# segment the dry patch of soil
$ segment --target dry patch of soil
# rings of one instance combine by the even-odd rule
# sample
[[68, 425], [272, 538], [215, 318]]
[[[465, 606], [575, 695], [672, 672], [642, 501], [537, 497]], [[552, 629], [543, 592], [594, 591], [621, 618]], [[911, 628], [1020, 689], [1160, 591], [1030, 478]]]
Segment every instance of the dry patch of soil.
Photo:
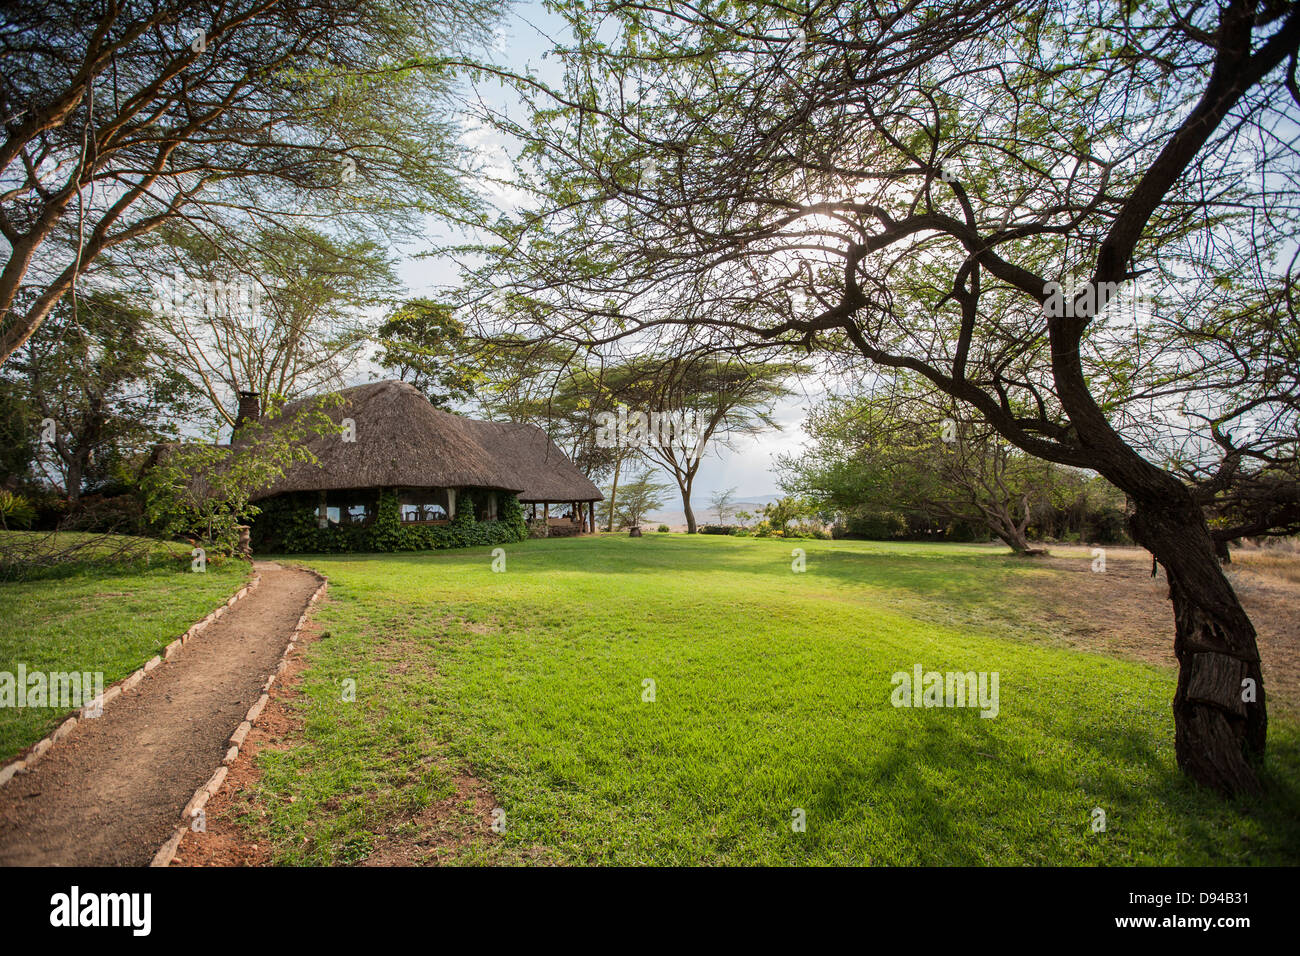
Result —
[[[1058, 633], [1068, 645], [1165, 666], [1177, 666], [1173, 651], [1173, 613], [1168, 598], [1168, 582], [1162, 568], [1152, 578], [1150, 555], [1140, 549], [1107, 548], [1105, 573], [1092, 572], [1091, 561], [1061, 556], [1035, 559], [1054, 573], [1037, 577], [1034, 583], [1016, 586], [1016, 594], [1037, 607], [1036, 615]], [[1300, 556], [1246, 551], [1234, 552], [1234, 561], [1224, 569], [1257, 630], [1265, 685], [1271, 704], [1279, 704], [1292, 711], [1300, 708]]]
[[408, 819], [391, 824], [381, 837], [382, 841], [361, 866], [396, 866], [435, 865], [452, 859], [472, 843], [484, 840], [484, 834], [491, 835], [492, 811], [498, 804], [489, 788], [476, 778], [467, 774], [457, 774], [452, 781], [456, 791], [452, 796], [434, 802]]

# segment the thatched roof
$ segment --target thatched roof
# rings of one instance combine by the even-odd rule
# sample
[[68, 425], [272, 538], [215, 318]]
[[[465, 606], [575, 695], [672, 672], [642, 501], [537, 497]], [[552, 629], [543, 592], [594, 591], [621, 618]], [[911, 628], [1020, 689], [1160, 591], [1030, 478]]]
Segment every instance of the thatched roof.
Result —
[[500, 423], [462, 419], [477, 434], [480, 444], [496, 457], [504, 475], [519, 489], [517, 496], [521, 502], [557, 502], [602, 500], [603, 496], [596, 487], [549, 438], [545, 431], [534, 425], [508, 422]]
[[[253, 497], [260, 499], [288, 492], [379, 487], [479, 487], [518, 493], [521, 500], [584, 501], [602, 498], [595, 486], [558, 450], [541, 429], [526, 424], [478, 422], [436, 409], [412, 384], [396, 381], [384, 381], [340, 390], [342, 402], [326, 412], [336, 424], [349, 417], [355, 424], [355, 442], [345, 442], [340, 435], [317, 436], [307, 443], [320, 464], [296, 463], [280, 480]], [[296, 405], [288, 406], [284, 415], [292, 415]]]

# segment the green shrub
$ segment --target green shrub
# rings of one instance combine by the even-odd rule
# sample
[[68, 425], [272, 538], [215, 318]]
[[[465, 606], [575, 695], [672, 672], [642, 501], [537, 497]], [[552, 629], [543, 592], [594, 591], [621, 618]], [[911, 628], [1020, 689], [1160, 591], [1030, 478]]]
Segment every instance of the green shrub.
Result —
[[36, 510], [29, 500], [21, 494], [15, 494], [5, 490], [0, 490], [0, 528], [13, 529], [21, 529], [28, 528], [36, 517]]
[[256, 548], [287, 553], [387, 552], [433, 550], [510, 543], [524, 540], [528, 536], [522, 507], [513, 495], [503, 495], [500, 501], [497, 521], [476, 521], [473, 495], [461, 495], [454, 520], [445, 525], [429, 525], [402, 523], [396, 492], [384, 491], [379, 495], [374, 519], [368, 525], [332, 525], [326, 528], [319, 527], [314, 493], [287, 495], [262, 504], [262, 512], [253, 522], [252, 539]]
[[669, 526], [665, 524], [660, 524], [656, 530], [660, 533], [666, 533], [670, 532]]
[[841, 530], [837, 533], [839, 537], [875, 540], [896, 540], [905, 537], [908, 531], [907, 522], [903, 515], [894, 511], [881, 510], [864, 512], [847, 516]]
[[1090, 517], [1088, 535], [1089, 540], [1101, 544], [1112, 544], [1128, 542], [1127, 523], [1126, 516], [1121, 508], [1105, 508], [1095, 511]]
[[944, 536], [947, 540], [958, 542], [973, 542], [986, 541], [991, 538], [987, 528], [979, 527], [976, 523], [960, 520], [955, 521], [946, 528]]
[[733, 525], [715, 525], [707, 524], [698, 527], [699, 534], [706, 534], [727, 535], [734, 534], [739, 526]]

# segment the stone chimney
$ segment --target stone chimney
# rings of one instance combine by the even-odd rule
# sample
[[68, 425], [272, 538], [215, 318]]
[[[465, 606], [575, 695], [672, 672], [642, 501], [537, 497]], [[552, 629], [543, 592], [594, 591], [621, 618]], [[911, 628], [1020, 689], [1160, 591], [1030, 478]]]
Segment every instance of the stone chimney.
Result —
[[241, 427], [250, 422], [256, 422], [260, 417], [260, 393], [256, 391], [239, 390], [238, 395], [239, 400], [237, 414], [233, 430], [238, 431]]

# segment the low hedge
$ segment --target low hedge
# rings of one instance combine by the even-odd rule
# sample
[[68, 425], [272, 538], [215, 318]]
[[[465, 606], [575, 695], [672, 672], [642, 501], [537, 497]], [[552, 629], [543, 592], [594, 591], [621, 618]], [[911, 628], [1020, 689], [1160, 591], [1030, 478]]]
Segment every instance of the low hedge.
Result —
[[522, 507], [513, 495], [503, 495], [499, 501], [498, 520], [477, 522], [472, 494], [463, 492], [455, 518], [446, 525], [410, 524], [401, 521], [399, 504], [395, 492], [380, 492], [374, 520], [365, 525], [319, 527], [313, 493], [288, 495], [267, 502], [252, 524], [251, 539], [255, 549], [291, 553], [389, 552], [431, 550], [511, 543], [524, 540], [528, 535]]

